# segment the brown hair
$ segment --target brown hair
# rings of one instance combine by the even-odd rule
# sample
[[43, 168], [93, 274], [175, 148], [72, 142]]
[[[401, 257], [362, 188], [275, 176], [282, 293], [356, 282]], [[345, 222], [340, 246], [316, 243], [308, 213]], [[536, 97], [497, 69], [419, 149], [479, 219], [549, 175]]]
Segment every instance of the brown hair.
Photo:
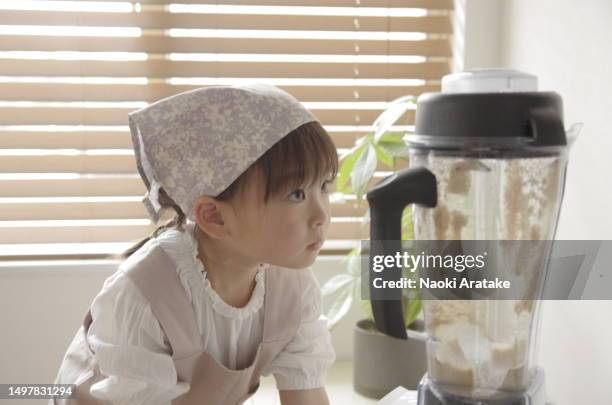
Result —
[[[291, 187], [296, 187], [307, 182], [310, 185], [325, 178], [331, 181], [336, 177], [338, 170], [338, 157], [336, 148], [330, 136], [319, 122], [314, 121], [302, 125], [291, 132], [275, 144], [256, 161], [229, 186], [214, 199], [221, 201], [229, 201], [238, 193], [243, 191], [251, 176], [257, 172], [263, 173], [265, 181], [265, 187], [264, 202], [268, 202], [271, 196], [277, 195]], [[175, 216], [165, 224], [159, 227], [148, 237], [141, 240], [121, 254], [115, 255], [115, 259], [125, 259], [135, 252], [149, 240], [156, 237], [166, 229], [173, 228], [183, 231], [186, 220], [186, 216], [178, 205], [167, 194], [164, 189], [160, 187], [159, 194], [159, 202], [162, 207], [171, 208], [176, 212]]]

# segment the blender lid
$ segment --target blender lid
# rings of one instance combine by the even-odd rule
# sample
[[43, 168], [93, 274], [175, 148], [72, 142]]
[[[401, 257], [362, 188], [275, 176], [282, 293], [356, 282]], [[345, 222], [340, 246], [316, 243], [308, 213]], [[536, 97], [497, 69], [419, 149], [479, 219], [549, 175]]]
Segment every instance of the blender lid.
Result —
[[494, 69], [469, 71], [443, 76], [441, 93], [424, 93], [418, 98], [415, 120], [415, 134], [406, 136], [405, 140], [411, 147], [452, 149], [491, 148], [510, 149], [553, 148], [566, 146], [567, 142], [563, 121], [563, 112], [562, 99], [557, 92], [537, 92], [537, 76], [513, 70]]
[[442, 93], [483, 93], [506, 92], [536, 92], [538, 88], [538, 81], [535, 75], [530, 74], [514, 70], [504, 69], [478, 69], [447, 75], [442, 78]]

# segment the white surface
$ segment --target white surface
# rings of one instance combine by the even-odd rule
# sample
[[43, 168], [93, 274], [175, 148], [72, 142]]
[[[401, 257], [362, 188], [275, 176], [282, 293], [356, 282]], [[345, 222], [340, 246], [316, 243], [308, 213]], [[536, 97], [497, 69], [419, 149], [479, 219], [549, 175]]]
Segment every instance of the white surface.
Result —
[[417, 395], [416, 391], [408, 390], [400, 386], [395, 389], [380, 400], [379, 405], [417, 405]]
[[[348, 361], [339, 361], [332, 366], [328, 373], [326, 381], [326, 389], [331, 405], [343, 405], [347, 404], [356, 405], [368, 405], [377, 404], [378, 401], [362, 396], [354, 391], [352, 385], [352, 362]], [[280, 401], [277, 389], [276, 390], [273, 378], [269, 377], [264, 377], [262, 381], [260, 388], [252, 398], [252, 402], [244, 405], [280, 405]]]

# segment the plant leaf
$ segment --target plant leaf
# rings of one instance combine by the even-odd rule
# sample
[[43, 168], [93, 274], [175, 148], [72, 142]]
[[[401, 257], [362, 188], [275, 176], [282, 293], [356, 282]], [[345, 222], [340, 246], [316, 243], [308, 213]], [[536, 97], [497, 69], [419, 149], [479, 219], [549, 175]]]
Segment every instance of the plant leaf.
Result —
[[355, 249], [357, 252], [349, 257], [348, 260], [348, 267], [347, 265], [348, 273], [355, 278], [360, 278], [361, 266], [361, 255], [359, 254], [359, 250]]
[[375, 144], [377, 145], [374, 145], [376, 151], [377, 157], [378, 160], [382, 162], [387, 166], [392, 169], [394, 161], [394, 157], [384, 148], [379, 145]]
[[334, 276], [330, 279], [323, 285], [321, 289], [321, 293], [323, 298], [327, 297], [335, 293], [339, 290], [348, 286], [350, 289], [350, 285], [355, 279], [348, 274], [339, 274]]
[[354, 147], [347, 155], [343, 156], [338, 175], [336, 181], [335, 190], [339, 192], [349, 193], [352, 191], [348, 185], [348, 181], [350, 178], [354, 167], [357, 160], [362, 154], [365, 148], [366, 144], [361, 144], [361, 145]]
[[420, 312], [422, 307], [422, 303], [421, 299], [414, 298], [409, 300], [404, 300], [404, 306], [403, 310], [404, 314], [404, 323], [407, 328], [418, 316]]
[[374, 314], [372, 311], [372, 303], [368, 300], [364, 300], [361, 296], [361, 282], [359, 282], [355, 287], [355, 299], [359, 300], [359, 304], [361, 305], [361, 309], [367, 319], [371, 319], [373, 323], [374, 321]]
[[414, 106], [414, 96], [402, 96], [390, 102], [389, 107], [378, 116], [373, 125], [375, 129], [374, 138], [374, 143], [378, 143], [380, 139], [397, 120], [409, 109]]
[[404, 209], [402, 216], [402, 240], [414, 240], [415, 237], [414, 232], [413, 214], [413, 210], [411, 204]]
[[410, 133], [392, 132], [386, 132], [381, 138], [377, 145], [384, 149], [386, 152], [395, 158], [399, 158], [409, 160], [409, 150], [408, 146], [406, 142], [406, 136], [411, 134]]
[[329, 330], [332, 330], [334, 327], [348, 312], [351, 306], [353, 298], [353, 288], [346, 288], [339, 294], [337, 298], [332, 304], [329, 310], [326, 314], [327, 320], [327, 326]]
[[405, 145], [405, 142], [403, 138], [404, 137], [404, 133], [400, 132], [385, 132], [381, 137], [378, 143], [376, 144], [398, 144]]
[[373, 145], [368, 141], [363, 152], [357, 161], [351, 173], [351, 183], [353, 191], [357, 194], [357, 198], [361, 199], [365, 188], [372, 177], [375, 171], [377, 164], [376, 152]]

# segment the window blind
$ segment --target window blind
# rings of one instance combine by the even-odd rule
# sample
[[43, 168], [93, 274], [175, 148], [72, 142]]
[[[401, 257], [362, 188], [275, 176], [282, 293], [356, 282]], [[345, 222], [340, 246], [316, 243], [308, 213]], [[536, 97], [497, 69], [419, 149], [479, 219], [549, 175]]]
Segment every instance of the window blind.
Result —
[[[0, 259], [99, 258], [122, 251], [155, 229], [140, 201], [146, 190], [137, 173], [127, 122], [127, 113], [164, 97], [203, 86], [231, 84], [254, 80], [274, 84], [294, 95], [322, 121], [342, 155], [358, 137], [370, 132], [375, 118], [397, 97], [439, 90], [441, 76], [449, 72], [451, 64], [452, 0], [195, 0], [123, 2], [119, 1], [7, 1], [0, 1]], [[345, 253], [369, 232], [361, 223], [366, 207], [355, 204], [355, 196], [333, 194], [332, 199], [332, 225], [321, 254]], [[415, 112], [409, 110], [391, 130], [411, 130]], [[389, 174], [389, 167], [379, 166], [373, 182]], [[159, 224], [173, 216], [168, 211]]]

